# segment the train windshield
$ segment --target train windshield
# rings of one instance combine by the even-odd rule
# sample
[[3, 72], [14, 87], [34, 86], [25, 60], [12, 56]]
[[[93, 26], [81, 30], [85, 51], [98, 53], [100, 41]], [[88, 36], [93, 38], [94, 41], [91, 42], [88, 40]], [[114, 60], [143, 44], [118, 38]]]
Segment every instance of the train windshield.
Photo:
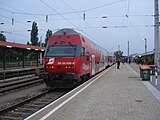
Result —
[[80, 56], [80, 46], [48, 46], [48, 47], [45, 54], [46, 57], [73, 57]]

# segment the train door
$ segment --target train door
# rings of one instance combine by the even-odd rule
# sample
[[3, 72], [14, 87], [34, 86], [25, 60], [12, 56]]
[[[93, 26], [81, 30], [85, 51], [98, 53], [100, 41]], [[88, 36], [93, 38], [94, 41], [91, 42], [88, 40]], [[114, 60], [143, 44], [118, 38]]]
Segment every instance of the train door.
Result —
[[96, 74], [95, 73], [95, 55], [92, 55], [92, 75]]

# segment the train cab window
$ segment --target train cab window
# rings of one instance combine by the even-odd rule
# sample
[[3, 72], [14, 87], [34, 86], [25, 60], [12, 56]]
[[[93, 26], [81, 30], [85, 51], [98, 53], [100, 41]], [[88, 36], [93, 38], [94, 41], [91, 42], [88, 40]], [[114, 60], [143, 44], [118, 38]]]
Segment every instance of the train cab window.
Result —
[[76, 46], [73, 45], [69, 46], [48, 46], [46, 52], [45, 53], [45, 57], [84, 57], [85, 55], [85, 48], [81, 46]]
[[81, 47], [80, 56], [83, 57], [85, 56], [85, 48], [83, 47]]
[[46, 57], [74, 57], [76, 53], [76, 46], [49, 46], [47, 49], [46, 53], [45, 54]]

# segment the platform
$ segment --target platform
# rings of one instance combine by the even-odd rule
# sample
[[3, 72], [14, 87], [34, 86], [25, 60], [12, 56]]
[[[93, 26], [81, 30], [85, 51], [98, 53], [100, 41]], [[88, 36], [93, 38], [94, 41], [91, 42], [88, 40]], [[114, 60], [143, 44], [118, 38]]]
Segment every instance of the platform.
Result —
[[116, 65], [101, 73], [101, 75], [89, 81], [75, 90], [72, 91], [66, 95], [54, 102], [30, 116], [25, 120], [33, 120], [37, 119], [44, 120], [160, 120], [160, 95], [158, 91], [147, 81], [143, 81], [139, 78], [139, 74], [138, 74], [126, 64], [125, 65], [121, 64], [120, 69], [116, 69]]

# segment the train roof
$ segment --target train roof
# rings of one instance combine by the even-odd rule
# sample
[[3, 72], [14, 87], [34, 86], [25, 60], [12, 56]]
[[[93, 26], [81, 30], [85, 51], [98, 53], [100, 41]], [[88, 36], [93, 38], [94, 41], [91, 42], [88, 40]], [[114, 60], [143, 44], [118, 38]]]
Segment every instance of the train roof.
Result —
[[89, 41], [95, 46], [96, 45], [100, 50], [101, 48], [101, 51], [110, 53], [107, 51], [107, 50], [99, 46], [99, 45], [92, 41], [87, 38], [81, 34], [70, 28], [64, 28], [62, 29], [61, 29], [54, 33], [53, 35], [79, 35], [79, 36], [84, 38]]
[[72, 29], [68, 28], [63, 28], [65, 29], [61, 29], [53, 34], [54, 35], [69, 35], [70, 34], [79, 35], [81, 34]]

